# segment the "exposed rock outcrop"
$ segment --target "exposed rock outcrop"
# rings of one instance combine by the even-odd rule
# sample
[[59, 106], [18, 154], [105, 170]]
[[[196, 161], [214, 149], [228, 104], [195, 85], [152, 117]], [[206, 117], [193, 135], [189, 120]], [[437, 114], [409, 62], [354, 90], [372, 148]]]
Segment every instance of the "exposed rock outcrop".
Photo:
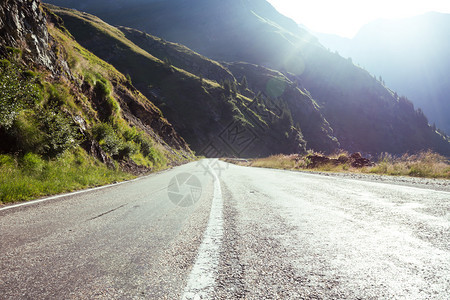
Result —
[[50, 70], [54, 71], [54, 63], [56, 59], [56, 55], [52, 50], [50, 44], [51, 38], [47, 29], [46, 16], [40, 4], [40, 0], [3, 0], [4, 4], [0, 5], [0, 50], [4, 56], [7, 50], [6, 47], [12, 47], [20, 49], [23, 51], [22, 57], [26, 62], [44, 66]]

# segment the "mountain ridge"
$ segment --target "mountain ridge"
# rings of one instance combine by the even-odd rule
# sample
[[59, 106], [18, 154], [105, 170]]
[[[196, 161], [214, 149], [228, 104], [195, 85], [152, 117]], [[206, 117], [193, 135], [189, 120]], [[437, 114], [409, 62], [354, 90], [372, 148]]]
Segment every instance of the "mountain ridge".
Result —
[[450, 114], [449, 105], [450, 82], [448, 82], [450, 62], [447, 58], [447, 54], [450, 49], [447, 36], [450, 29], [450, 14], [430, 12], [418, 16], [396, 20], [387, 20], [383, 19], [372, 22], [363, 27], [353, 39], [342, 39], [336, 36], [320, 35], [321, 42], [333, 51], [337, 51], [345, 57], [349, 57], [376, 76], [381, 76], [386, 83], [400, 94], [409, 98], [416, 106], [421, 108], [427, 115], [432, 123], [448, 133], [450, 129], [450, 125], [448, 115]]
[[[382, 82], [372, 77], [368, 72], [353, 64], [351, 60], [345, 59], [328, 51], [309, 33], [299, 28], [296, 34], [289, 28], [280, 29], [281, 25], [274, 21], [280, 17], [279, 13], [264, 0], [245, 1], [241, 0], [226, 4], [217, 2], [200, 1], [188, 4], [183, 0], [149, 2], [144, 6], [130, 4], [118, 11], [111, 9], [106, 13], [99, 12], [100, 16], [113, 24], [131, 27], [137, 23], [141, 29], [147, 27], [152, 34], [156, 33], [166, 39], [185, 44], [190, 48], [199, 53], [215, 60], [232, 62], [241, 61], [280, 71], [298, 85], [299, 89], [307, 91], [318, 104], [323, 116], [329, 123], [342, 148], [352, 151], [360, 151], [370, 153], [390, 152], [395, 153], [414, 152], [430, 148], [448, 155], [450, 151], [450, 144], [447, 138], [429, 126], [423, 112], [408, 104], [404, 105], [405, 100], [384, 86]], [[49, 0], [49, 2], [70, 4], [74, 7], [83, 5], [87, 11], [96, 12], [92, 5], [100, 7], [102, 2], [68, 1]], [[366, 111], [370, 107], [375, 110], [376, 115]], [[170, 8], [179, 4], [179, 10], [175, 11]], [[261, 6], [266, 9], [257, 11]], [[164, 21], [159, 17], [164, 15]]]

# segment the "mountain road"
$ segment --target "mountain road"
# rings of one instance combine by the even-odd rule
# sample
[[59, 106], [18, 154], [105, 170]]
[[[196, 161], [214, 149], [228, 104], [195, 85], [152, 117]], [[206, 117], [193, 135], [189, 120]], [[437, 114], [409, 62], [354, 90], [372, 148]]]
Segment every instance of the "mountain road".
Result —
[[450, 190], [401, 185], [393, 183], [288, 171], [237, 166], [214, 159], [205, 159], [120, 184], [17, 205], [0, 207], [0, 299], [450, 299]]

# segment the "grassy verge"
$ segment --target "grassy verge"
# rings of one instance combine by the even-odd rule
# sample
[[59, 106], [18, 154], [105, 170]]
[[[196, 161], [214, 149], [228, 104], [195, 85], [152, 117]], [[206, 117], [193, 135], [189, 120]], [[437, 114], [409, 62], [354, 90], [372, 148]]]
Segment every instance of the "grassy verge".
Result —
[[29, 153], [21, 157], [9, 155], [0, 155], [0, 205], [7, 203], [26, 200], [43, 196], [73, 191], [85, 188], [103, 185], [122, 180], [133, 179], [132, 175], [122, 172], [117, 169], [109, 169], [103, 164], [88, 155], [82, 148], [77, 148], [71, 151], [67, 151], [59, 157], [54, 159], [48, 160], [42, 158], [38, 155]]
[[[388, 154], [382, 154], [378, 159], [374, 166], [359, 168], [352, 167], [349, 163], [345, 163], [336, 165], [331, 163], [318, 166], [314, 168], [308, 168], [308, 155], [303, 156], [295, 155], [274, 155], [269, 157], [256, 159], [245, 161], [230, 161], [238, 164], [255, 167], [271, 168], [291, 170], [303, 170], [327, 172], [342, 172], [363, 173], [384, 175], [403, 176], [450, 179], [450, 163], [448, 159], [438, 154], [429, 151], [425, 151], [415, 155], [406, 154], [400, 157], [395, 157]], [[345, 153], [339, 153], [330, 157], [337, 159], [343, 155], [349, 155]]]
[[448, 159], [438, 154], [429, 151], [427, 152], [422, 152], [416, 155], [408, 155], [406, 154], [399, 158], [395, 158], [387, 154], [380, 156], [378, 163], [373, 167], [372, 167], [365, 171], [377, 174], [398, 175], [407, 176], [433, 178], [439, 178], [450, 179], [450, 164]]

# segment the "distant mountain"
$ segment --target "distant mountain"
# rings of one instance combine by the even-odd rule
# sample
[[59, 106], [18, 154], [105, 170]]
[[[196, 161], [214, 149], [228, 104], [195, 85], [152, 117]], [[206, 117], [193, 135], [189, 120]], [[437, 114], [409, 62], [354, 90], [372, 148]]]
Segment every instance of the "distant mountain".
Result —
[[[336, 137], [340, 147], [348, 150], [375, 153], [384, 152], [399, 153], [422, 150], [430, 148], [450, 156], [450, 143], [446, 137], [438, 133], [429, 125], [426, 117], [420, 110], [416, 111], [409, 101], [399, 97], [364, 70], [356, 66], [352, 62], [326, 50], [315, 37], [299, 27], [291, 20], [281, 15], [265, 0], [239, 0], [229, 1], [207, 0], [125, 1], [49, 0], [50, 3], [84, 10], [97, 15], [112, 24], [131, 27], [157, 35], [164, 39], [184, 44], [202, 55], [218, 61], [226, 61], [230, 64], [222, 64], [238, 79], [245, 77], [253, 89], [249, 95], [261, 96], [273, 103], [282, 98], [284, 104], [279, 106], [285, 111], [284, 118], [291, 119], [293, 125], [299, 124], [301, 132], [306, 131], [304, 114], [295, 115], [288, 104], [295, 102], [297, 107], [301, 107], [288, 92], [288, 87], [296, 87], [304, 97], [308, 97], [315, 103], [315, 107], [327, 122], [322, 124], [329, 124], [330, 130], [325, 126], [321, 132], [331, 138]], [[254, 72], [254, 66], [260, 66], [263, 73], [268, 75], [273, 71], [279, 73], [282, 77], [276, 75], [275, 93], [266, 93], [273, 81], [265, 80], [266, 88], [259, 82], [251, 82], [250, 77], [257, 80], [259, 76], [251, 76]], [[309, 138], [306, 148], [314, 144], [314, 138]], [[329, 151], [336, 146], [316, 150]], [[244, 62], [240, 66], [233, 62]], [[240, 91], [241, 95], [245, 95], [247, 91]], [[167, 105], [165, 101], [159, 106]], [[150, 53], [155, 50], [147, 49]]]
[[421, 108], [429, 118], [430, 123], [434, 123], [448, 134], [450, 133], [450, 41], [449, 37], [450, 31], [450, 14], [434, 13], [428, 13], [420, 16], [399, 20], [378, 20], [363, 27], [352, 40], [330, 35], [318, 35], [321, 43], [333, 51], [338, 51], [343, 57], [351, 57], [355, 63], [360, 65], [376, 76], [381, 76], [386, 85], [395, 90], [401, 95], [407, 96], [416, 106]]

